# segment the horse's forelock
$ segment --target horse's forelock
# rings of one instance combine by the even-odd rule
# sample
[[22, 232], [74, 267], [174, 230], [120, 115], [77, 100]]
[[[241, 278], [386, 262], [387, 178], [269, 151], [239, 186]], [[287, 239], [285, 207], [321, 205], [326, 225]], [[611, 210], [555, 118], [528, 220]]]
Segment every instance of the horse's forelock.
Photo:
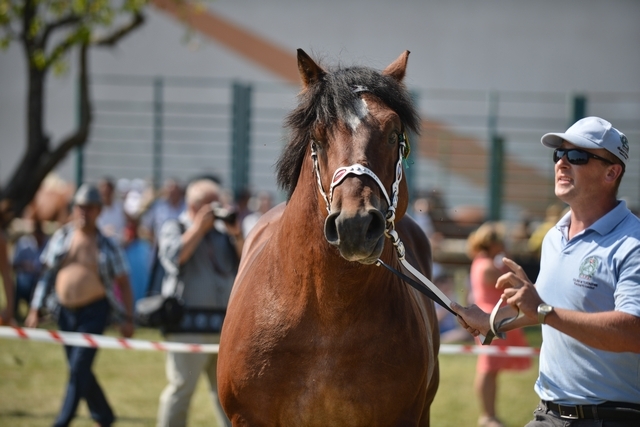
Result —
[[409, 94], [404, 85], [389, 76], [367, 67], [337, 68], [327, 73], [322, 80], [310, 86], [299, 95], [299, 104], [289, 115], [286, 120], [286, 127], [291, 131], [290, 140], [277, 163], [277, 182], [290, 198], [297, 182], [306, 151], [311, 139], [311, 134], [315, 128], [320, 127], [332, 132], [339, 124], [347, 122], [349, 116], [355, 113], [356, 101], [361, 96], [354, 91], [354, 87], [360, 87], [377, 97], [397, 114], [405, 127], [415, 133], [419, 133], [419, 118]]

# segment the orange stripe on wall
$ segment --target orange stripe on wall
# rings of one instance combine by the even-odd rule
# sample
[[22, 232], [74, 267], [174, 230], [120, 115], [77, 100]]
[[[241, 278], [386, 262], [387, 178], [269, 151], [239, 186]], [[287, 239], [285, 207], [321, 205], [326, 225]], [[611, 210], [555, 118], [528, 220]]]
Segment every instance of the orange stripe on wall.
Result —
[[[179, 3], [175, 0], [151, 0], [156, 7], [201, 33], [286, 81], [295, 85], [301, 85], [295, 52], [290, 52], [231, 22], [202, 7], [198, 8], [191, 4]], [[489, 154], [478, 140], [457, 133], [444, 124], [423, 118], [421, 135], [418, 147], [421, 155], [440, 162], [442, 166], [451, 172], [465, 177], [480, 187], [487, 187], [487, 164]], [[504, 191], [505, 201], [513, 201], [534, 214], [544, 214], [545, 205], [539, 204], [552, 189], [552, 183], [549, 177], [543, 175], [537, 170], [519, 163], [516, 159], [510, 159], [505, 164], [507, 176]], [[443, 146], [446, 146], [446, 159], [443, 159]], [[470, 161], [474, 167], [469, 166]], [[521, 200], [524, 195], [526, 200]]]
[[184, 4], [180, 5], [174, 0], [152, 0], [155, 6], [205, 35], [214, 39], [231, 50], [243, 56], [290, 83], [300, 84], [295, 52], [289, 52], [251, 32], [236, 25], [208, 10], [203, 8], [197, 8], [191, 4]]

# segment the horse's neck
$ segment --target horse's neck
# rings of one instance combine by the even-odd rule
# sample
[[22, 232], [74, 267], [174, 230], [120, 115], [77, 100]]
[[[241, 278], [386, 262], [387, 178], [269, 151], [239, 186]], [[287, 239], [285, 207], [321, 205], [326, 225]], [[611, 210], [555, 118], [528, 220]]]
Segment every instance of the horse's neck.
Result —
[[[336, 250], [330, 246], [324, 236], [324, 221], [327, 213], [325, 206], [320, 205], [315, 180], [307, 179], [301, 179], [286, 207], [281, 220], [281, 231], [283, 247], [290, 246], [284, 249], [290, 251], [289, 259], [300, 259], [306, 263], [310, 262], [314, 264], [325, 262], [335, 262], [341, 259]], [[314, 259], [307, 259], [311, 254]]]

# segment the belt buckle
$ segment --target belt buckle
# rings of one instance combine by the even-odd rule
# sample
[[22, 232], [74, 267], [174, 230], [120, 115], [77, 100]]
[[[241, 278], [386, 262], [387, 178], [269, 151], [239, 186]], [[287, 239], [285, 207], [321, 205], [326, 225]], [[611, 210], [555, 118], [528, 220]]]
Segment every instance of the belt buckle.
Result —
[[566, 419], [578, 419], [580, 418], [579, 413], [579, 407], [577, 406], [570, 406], [558, 405], [558, 407], [559, 413], [561, 418]]

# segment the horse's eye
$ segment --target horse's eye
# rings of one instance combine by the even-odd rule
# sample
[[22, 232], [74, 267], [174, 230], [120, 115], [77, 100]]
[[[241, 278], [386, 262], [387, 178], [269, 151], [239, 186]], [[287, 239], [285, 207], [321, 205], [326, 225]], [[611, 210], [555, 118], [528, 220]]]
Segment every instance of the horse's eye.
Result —
[[389, 136], [388, 142], [390, 143], [388, 144], [395, 145], [398, 141], [398, 133], [394, 132]]
[[322, 142], [318, 140], [312, 140], [312, 148], [317, 152], [323, 151], [324, 147]]

